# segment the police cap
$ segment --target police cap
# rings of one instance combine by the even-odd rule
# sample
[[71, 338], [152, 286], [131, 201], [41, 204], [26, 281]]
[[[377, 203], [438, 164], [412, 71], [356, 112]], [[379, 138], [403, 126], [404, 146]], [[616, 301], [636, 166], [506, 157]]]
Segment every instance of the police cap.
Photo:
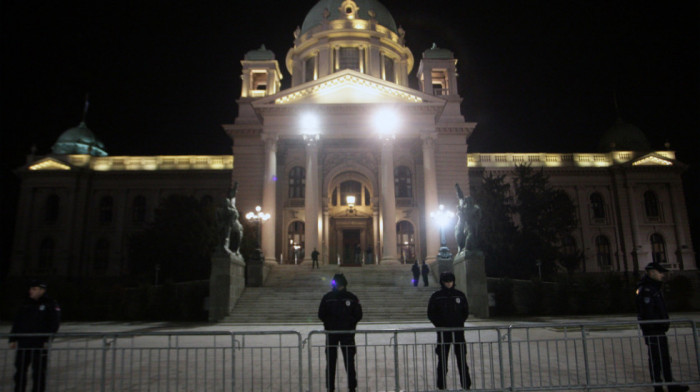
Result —
[[39, 279], [34, 279], [29, 282], [29, 287], [39, 287], [45, 289], [47, 289], [47, 285], [46, 281]]
[[455, 275], [451, 272], [444, 272], [440, 274], [440, 281], [441, 283], [448, 282], [454, 282], [455, 280]]
[[660, 272], [667, 272], [668, 270], [659, 263], [657, 262], [653, 262], [648, 264], [647, 265], [645, 268], [646, 271], [654, 269]]
[[335, 274], [333, 277], [333, 285], [335, 286], [339, 286], [346, 287], [348, 282], [343, 274], [339, 273], [340, 274]]

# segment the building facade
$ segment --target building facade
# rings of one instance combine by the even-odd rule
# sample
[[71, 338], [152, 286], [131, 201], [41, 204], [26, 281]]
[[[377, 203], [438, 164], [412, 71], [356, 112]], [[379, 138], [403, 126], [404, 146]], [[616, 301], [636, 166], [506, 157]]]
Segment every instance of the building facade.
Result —
[[[261, 245], [267, 263], [308, 264], [313, 248], [321, 252], [321, 264], [360, 265], [434, 260], [440, 244], [439, 229], [430, 216], [442, 204], [453, 211], [457, 203], [455, 182], [467, 192], [488, 173], [509, 175], [518, 163], [543, 168], [555, 186], [565, 189], [577, 207], [579, 225], [565, 245], [584, 254], [583, 271], [636, 271], [655, 259], [675, 269], [696, 269], [680, 175], [684, 167], [671, 151], [651, 151], [640, 132], [628, 125], [613, 127], [602, 142], [607, 152], [563, 154], [537, 153], [469, 154], [467, 141], [477, 124], [466, 121], [460, 110], [461, 97], [457, 88], [456, 59], [451, 51], [433, 45], [416, 61], [404, 41], [405, 32], [397, 25], [388, 10], [376, 0], [320, 0], [294, 33], [294, 42], [284, 61], [291, 78], [291, 87], [281, 89], [282, 74], [276, 55], [264, 47], [249, 51], [241, 62], [241, 90], [236, 121], [223, 127], [232, 140], [235, 165], [232, 156], [108, 157], [99, 143], [85, 144], [66, 130], [50, 155], [31, 158], [18, 172], [22, 182], [11, 274], [107, 275], [116, 276], [124, 273], [128, 233], [148, 221], [159, 199], [171, 192], [223, 200], [232, 181], [240, 183], [236, 202], [242, 215], [258, 206], [271, 217], [261, 227]], [[409, 87], [408, 79], [415, 68], [419, 89]], [[455, 250], [454, 238], [448, 236], [448, 246]]]

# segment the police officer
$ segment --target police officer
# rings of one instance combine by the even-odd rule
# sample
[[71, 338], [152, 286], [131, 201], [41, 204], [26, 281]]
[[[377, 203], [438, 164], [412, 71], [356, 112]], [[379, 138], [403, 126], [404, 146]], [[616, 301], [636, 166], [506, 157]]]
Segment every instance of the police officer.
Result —
[[348, 375], [348, 387], [350, 392], [356, 391], [357, 385], [356, 371], [354, 362], [356, 351], [354, 333], [335, 333], [331, 331], [354, 331], [358, 322], [362, 319], [362, 308], [357, 297], [346, 289], [347, 281], [343, 274], [336, 274], [333, 278], [331, 291], [324, 295], [319, 306], [318, 317], [323, 322], [325, 330], [330, 332], [326, 334], [326, 355], [327, 359], [326, 378], [326, 386], [329, 392], [335, 391], [335, 375], [337, 356], [337, 347], [340, 343], [345, 368]]
[[[46, 295], [47, 285], [45, 281], [35, 280], [30, 283], [29, 296], [19, 310], [12, 327], [9, 342], [10, 349], [17, 349], [15, 361], [16, 371], [14, 377], [16, 392], [24, 392], [27, 384], [27, 371], [30, 363], [32, 367], [33, 392], [43, 392], [45, 388], [48, 353], [47, 346], [49, 335], [57, 332], [60, 324], [60, 307], [55, 301]], [[13, 334], [47, 334], [43, 336], [18, 336]]]
[[[639, 283], [636, 292], [636, 303], [638, 314], [638, 320], [668, 320], [669, 318], [665, 302], [662, 293], [662, 287], [664, 275], [668, 270], [655, 261], [645, 267], [645, 274]], [[650, 323], [644, 323], [640, 325], [648, 351], [650, 375], [654, 383], [672, 382], [671, 368], [668, 341], [666, 336], [670, 323], [665, 321]], [[680, 385], [669, 385], [668, 392], [681, 392], [690, 390], [688, 386]], [[654, 386], [654, 392], [663, 392], [663, 386]], [[661, 376], [663, 371], [663, 381]]]
[[[428, 306], [428, 317], [434, 326], [438, 328], [457, 328], [462, 329], [469, 314], [468, 304], [465, 294], [454, 287], [455, 277], [452, 272], [443, 272], [440, 276], [441, 289], [432, 294]], [[472, 384], [466, 359], [466, 343], [463, 329], [456, 331], [437, 331], [437, 342], [436, 353], [438, 357], [437, 374], [437, 388], [441, 390], [446, 388], [446, 378], [450, 346], [454, 346], [456, 360], [460, 377], [460, 383], [463, 389], [469, 389]]]

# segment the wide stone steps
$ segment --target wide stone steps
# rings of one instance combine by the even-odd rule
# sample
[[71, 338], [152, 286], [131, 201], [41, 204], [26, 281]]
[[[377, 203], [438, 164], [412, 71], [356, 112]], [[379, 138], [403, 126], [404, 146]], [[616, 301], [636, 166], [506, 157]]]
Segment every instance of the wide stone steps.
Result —
[[348, 280], [348, 290], [357, 295], [362, 305], [364, 314], [362, 322], [413, 321], [427, 321], [426, 310], [429, 297], [438, 288], [431, 276], [429, 287], [413, 287], [411, 283], [412, 277], [409, 265], [374, 265], [359, 267], [324, 266], [313, 270], [304, 265], [298, 266], [283, 265], [274, 267], [265, 283], [264, 287], [246, 288], [234, 309], [233, 314], [222, 321], [224, 323], [320, 323], [317, 317], [318, 306], [323, 295], [330, 290], [330, 281], [335, 273], [342, 272]]

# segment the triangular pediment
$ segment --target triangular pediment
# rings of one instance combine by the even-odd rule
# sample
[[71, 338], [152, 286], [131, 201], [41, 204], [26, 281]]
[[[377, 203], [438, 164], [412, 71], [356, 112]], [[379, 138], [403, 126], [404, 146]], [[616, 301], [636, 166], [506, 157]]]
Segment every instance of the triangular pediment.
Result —
[[674, 159], [670, 159], [655, 153], [650, 153], [635, 159], [629, 163], [632, 166], [672, 166], [676, 163]]
[[27, 169], [31, 171], [37, 171], [41, 170], [52, 171], [62, 170], [63, 171], [70, 170], [73, 168], [68, 164], [66, 163], [51, 157], [46, 157], [41, 159], [26, 166]]
[[277, 94], [254, 101], [253, 106], [281, 105], [290, 104], [362, 104], [389, 103], [444, 104], [444, 100], [422, 92], [351, 70], [343, 70], [315, 81], [309, 82], [281, 92]]

